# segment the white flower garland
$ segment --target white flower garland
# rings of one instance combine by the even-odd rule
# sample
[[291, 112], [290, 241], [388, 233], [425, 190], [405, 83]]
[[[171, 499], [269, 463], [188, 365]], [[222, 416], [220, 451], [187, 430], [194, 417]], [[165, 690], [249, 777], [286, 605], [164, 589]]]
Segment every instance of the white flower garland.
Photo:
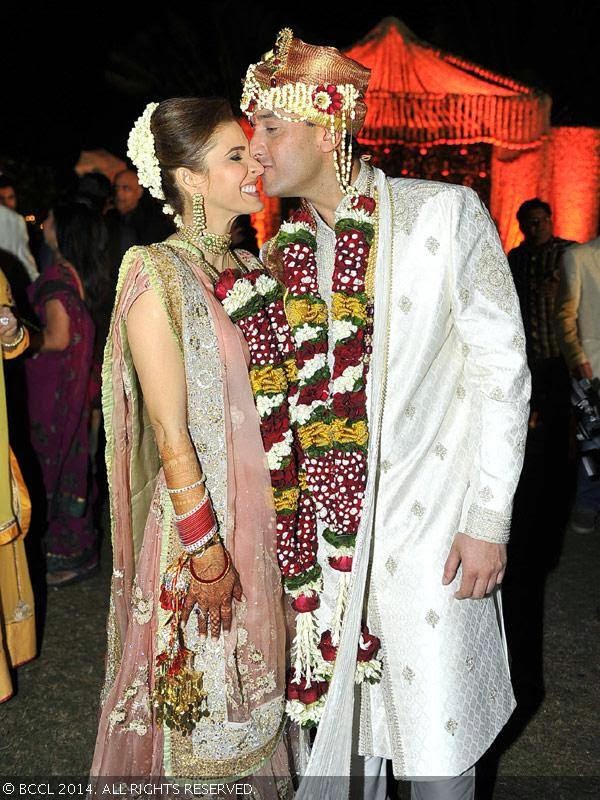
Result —
[[222, 302], [226, 312], [230, 316], [242, 308], [253, 299], [255, 292], [254, 288], [248, 279], [243, 279], [237, 281]]
[[269, 396], [267, 395], [257, 395], [255, 402], [259, 414], [261, 418], [269, 415], [274, 409], [279, 408], [285, 399], [284, 394], [280, 393], [278, 394]]
[[362, 363], [357, 365], [352, 365], [347, 367], [340, 376], [333, 381], [332, 386], [332, 394], [348, 392], [353, 391], [357, 381], [361, 379], [363, 374], [363, 367]]
[[128, 137], [128, 144], [127, 155], [137, 169], [139, 183], [149, 190], [150, 194], [157, 199], [161, 200], [165, 199], [162, 187], [160, 165], [156, 156], [154, 138], [151, 128], [151, 116], [159, 104], [153, 101], [147, 105], [142, 114], [136, 121]]
[[298, 371], [298, 378], [299, 382], [304, 383], [310, 379], [314, 374], [325, 367], [327, 363], [327, 355], [318, 353], [313, 358], [306, 362], [304, 366]]

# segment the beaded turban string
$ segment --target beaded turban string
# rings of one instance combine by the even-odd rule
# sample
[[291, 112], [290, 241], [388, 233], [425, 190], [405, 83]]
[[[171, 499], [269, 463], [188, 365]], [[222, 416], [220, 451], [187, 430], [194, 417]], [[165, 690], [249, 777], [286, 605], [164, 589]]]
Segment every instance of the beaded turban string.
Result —
[[328, 129], [332, 135], [341, 134], [340, 146], [334, 152], [334, 162], [338, 181], [343, 193], [355, 193], [351, 185], [352, 157], [352, 136], [358, 133], [367, 114], [364, 99], [371, 71], [340, 53], [336, 48], [310, 45], [294, 37], [291, 29], [285, 28], [278, 35], [274, 49], [264, 56], [263, 60], [249, 66], [245, 79], [240, 108], [249, 118], [259, 109], [269, 110], [281, 119], [293, 122], [306, 121]]

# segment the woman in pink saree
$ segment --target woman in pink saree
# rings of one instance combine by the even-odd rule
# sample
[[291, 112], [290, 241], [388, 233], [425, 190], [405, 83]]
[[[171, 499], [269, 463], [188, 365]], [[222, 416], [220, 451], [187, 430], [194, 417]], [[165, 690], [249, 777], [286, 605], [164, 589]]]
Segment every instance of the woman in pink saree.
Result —
[[179, 232], [163, 243], [130, 249], [123, 260], [103, 370], [103, 392], [114, 563], [108, 631], [108, 656], [98, 735], [91, 772], [95, 776], [179, 777], [233, 781], [243, 776], [262, 776], [261, 789], [271, 795], [288, 788], [279, 779], [289, 775], [282, 735], [284, 714], [285, 630], [281, 582], [275, 551], [275, 519], [268, 467], [248, 375], [249, 352], [244, 339], [213, 294], [213, 283], [224, 268], [245, 272], [258, 266], [251, 255], [230, 250], [228, 232], [235, 217], [261, 209], [256, 182], [263, 169], [249, 154], [247, 141], [225, 101], [178, 98], [149, 106], [130, 135], [130, 154], [139, 171], [141, 182], [180, 216]]

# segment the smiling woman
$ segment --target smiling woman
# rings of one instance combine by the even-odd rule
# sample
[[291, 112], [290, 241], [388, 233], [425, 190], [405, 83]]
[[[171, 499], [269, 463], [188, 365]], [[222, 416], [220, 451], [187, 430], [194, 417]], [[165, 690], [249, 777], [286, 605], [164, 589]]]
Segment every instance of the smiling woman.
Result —
[[262, 775], [261, 789], [276, 795], [274, 777], [289, 774], [281, 736], [284, 703], [285, 635], [282, 594], [275, 552], [276, 529], [270, 478], [248, 374], [248, 348], [214, 293], [214, 283], [225, 269], [243, 276], [259, 266], [249, 253], [231, 250], [230, 227], [237, 217], [261, 209], [256, 183], [264, 168], [250, 155], [247, 140], [225, 100], [180, 98], [149, 105], [132, 130], [128, 148], [141, 184], [167, 203], [166, 212], [175, 214], [179, 232], [164, 242], [129, 250], [121, 266], [115, 310], [104, 363], [104, 410], [107, 429], [107, 457], [114, 550], [114, 563], [107, 671], [101, 719], [92, 769], [93, 776], [183, 775], [231, 779], [244, 775]]

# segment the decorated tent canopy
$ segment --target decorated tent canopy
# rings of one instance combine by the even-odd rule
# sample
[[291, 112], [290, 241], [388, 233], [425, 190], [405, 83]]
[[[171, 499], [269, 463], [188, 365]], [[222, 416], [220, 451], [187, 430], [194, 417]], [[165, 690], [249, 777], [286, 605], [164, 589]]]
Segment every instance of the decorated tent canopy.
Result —
[[346, 53], [372, 69], [372, 74], [367, 95], [368, 112], [360, 140], [365, 145], [412, 146], [430, 148], [439, 145], [472, 145], [486, 143], [492, 144], [490, 208], [506, 250], [514, 246], [522, 239], [516, 220], [516, 212], [522, 201], [539, 195], [551, 203], [555, 213], [555, 234], [584, 242], [596, 235], [598, 227], [600, 186], [600, 130], [589, 128], [550, 128], [551, 98], [539, 91], [440, 50], [420, 40], [398, 19], [386, 18]]
[[545, 94], [446, 53], [418, 39], [401, 21], [391, 17], [385, 19], [361, 41], [347, 51], [347, 55], [372, 69], [372, 74], [367, 95], [368, 113], [360, 139], [366, 143], [389, 144], [465, 144], [484, 142], [511, 149], [524, 149], [539, 145], [550, 130], [551, 99]]

